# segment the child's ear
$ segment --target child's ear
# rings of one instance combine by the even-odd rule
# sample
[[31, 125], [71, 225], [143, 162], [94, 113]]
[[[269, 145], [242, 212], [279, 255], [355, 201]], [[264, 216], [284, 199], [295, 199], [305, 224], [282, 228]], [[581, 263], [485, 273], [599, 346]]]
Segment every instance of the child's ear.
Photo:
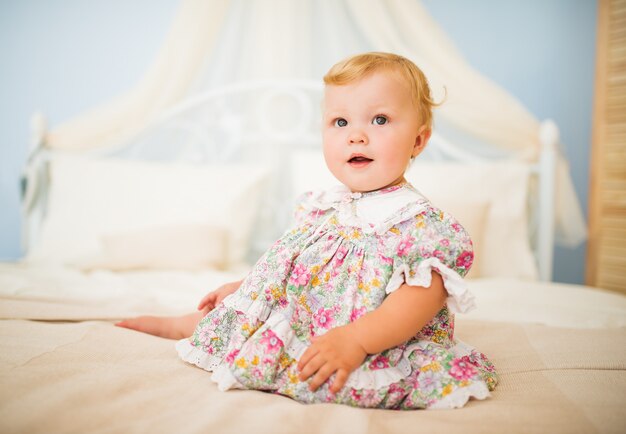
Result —
[[417, 157], [425, 148], [432, 134], [432, 130], [425, 125], [423, 125], [420, 129], [416, 138], [413, 150], [412, 157]]

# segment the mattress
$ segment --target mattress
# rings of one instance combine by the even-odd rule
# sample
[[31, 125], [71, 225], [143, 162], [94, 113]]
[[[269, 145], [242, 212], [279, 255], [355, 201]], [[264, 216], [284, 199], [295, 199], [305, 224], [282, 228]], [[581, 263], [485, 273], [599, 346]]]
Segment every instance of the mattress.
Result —
[[183, 363], [176, 354], [173, 341], [114, 327], [114, 320], [137, 314], [175, 314], [192, 310], [201, 296], [223, 282], [240, 277], [242, 272], [196, 272], [162, 271], [116, 273], [103, 271], [87, 273], [66, 268], [0, 264], [0, 432], [150, 432], [361, 433], [447, 433], [461, 429], [463, 433], [556, 433], [625, 432], [626, 417], [626, 297], [588, 287], [506, 279], [478, 279], [469, 282], [477, 298], [478, 309], [468, 315], [456, 315], [456, 337], [484, 351], [497, 367], [501, 382], [486, 401], [471, 401], [462, 409], [436, 411], [401, 411], [360, 409], [331, 404], [304, 405], [283, 397], [256, 391], [219, 391], [206, 372]]

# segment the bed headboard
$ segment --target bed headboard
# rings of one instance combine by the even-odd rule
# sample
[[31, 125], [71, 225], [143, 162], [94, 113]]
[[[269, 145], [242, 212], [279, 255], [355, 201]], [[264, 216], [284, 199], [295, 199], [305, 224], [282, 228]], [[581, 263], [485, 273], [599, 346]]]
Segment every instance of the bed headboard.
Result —
[[[320, 107], [323, 87], [321, 83], [304, 80], [265, 80], [234, 84], [214, 89], [186, 100], [167, 111], [127, 139], [105, 148], [80, 152], [95, 157], [111, 157], [158, 161], [174, 161], [194, 163], [258, 162], [276, 168], [288, 167], [290, 157], [294, 150], [321, 148], [320, 121]], [[540, 138], [542, 147], [539, 161], [532, 166], [537, 192], [529, 204], [531, 241], [541, 280], [551, 281], [554, 234], [554, 206], [555, 148], [558, 141], [558, 129], [552, 121], [542, 123]], [[48, 149], [45, 145], [46, 126], [42, 116], [37, 114], [33, 120], [34, 145], [29, 156], [22, 183], [24, 244], [27, 250], [35, 242], [42, 220], [45, 216], [48, 191], [48, 161], [50, 156], [61, 152]], [[288, 170], [276, 170], [263, 201], [258, 230], [266, 236], [255, 240], [254, 250], [262, 251], [286, 227], [291, 212], [293, 195]], [[430, 158], [472, 163], [485, 160], [450, 142], [435, 131], [429, 145]]]

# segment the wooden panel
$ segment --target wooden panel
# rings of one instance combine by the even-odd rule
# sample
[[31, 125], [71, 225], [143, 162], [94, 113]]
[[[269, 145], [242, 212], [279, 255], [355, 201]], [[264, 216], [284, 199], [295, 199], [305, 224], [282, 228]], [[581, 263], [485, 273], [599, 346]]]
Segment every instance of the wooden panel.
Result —
[[626, 0], [599, 0], [596, 69], [592, 147], [590, 172], [589, 237], [587, 257], [586, 284], [619, 291], [626, 293]]
[[600, 223], [604, 230], [620, 230], [626, 227], [626, 216], [621, 217], [614, 215], [608, 215], [610, 216], [605, 216], [601, 219]]

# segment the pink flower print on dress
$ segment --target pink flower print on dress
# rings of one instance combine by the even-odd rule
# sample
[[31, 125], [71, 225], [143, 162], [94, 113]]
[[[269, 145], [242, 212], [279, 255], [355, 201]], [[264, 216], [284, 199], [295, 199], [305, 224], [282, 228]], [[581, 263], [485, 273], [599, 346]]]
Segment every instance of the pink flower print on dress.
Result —
[[434, 336], [434, 331], [432, 325], [429, 324], [422, 328], [419, 333], [419, 336], [424, 339], [429, 340]]
[[433, 253], [433, 257], [434, 257], [440, 260], [440, 261], [444, 261], [445, 257], [445, 255], [443, 251], [436, 249], [435, 249]]
[[315, 323], [319, 328], [326, 329], [330, 328], [334, 322], [333, 314], [333, 310], [320, 308], [316, 312], [313, 317]]
[[420, 246], [419, 248], [420, 256], [425, 259], [428, 258], [430, 258], [432, 256], [432, 252], [430, 248], [431, 247], [424, 246]]
[[389, 387], [388, 392], [388, 396], [387, 400], [389, 401], [393, 401], [397, 402], [406, 396], [406, 390], [402, 387], [395, 383], [392, 383]]
[[397, 248], [397, 252], [398, 256], [406, 256], [409, 254], [410, 250], [413, 245], [415, 240], [412, 236], [408, 236], [399, 243]]
[[467, 363], [474, 365], [476, 365], [479, 356], [478, 355], [475, 351], [473, 351], [468, 355], [464, 355], [466, 356], [461, 357], [461, 360]]
[[374, 406], [379, 399], [378, 396], [378, 391], [375, 389], [363, 389], [361, 392], [360, 400], [361, 404], [367, 407], [371, 407]]
[[234, 361], [236, 357], [239, 353], [240, 351], [239, 349], [235, 349], [228, 354], [225, 359], [226, 362], [231, 364], [235, 362]]
[[386, 356], [379, 355], [370, 362], [369, 368], [373, 370], [389, 368], [389, 360]]
[[401, 387], [397, 384], [396, 383], [392, 383], [389, 387], [389, 393], [396, 394], [403, 394], [405, 393], [405, 389]]
[[393, 259], [387, 256], [379, 255], [378, 258], [380, 259], [380, 263], [383, 265], [392, 265], [393, 263]]
[[355, 389], [351, 389], [350, 394], [351, 398], [355, 401], [358, 402], [361, 400], [361, 394], [360, 390]]
[[351, 311], [350, 318], [350, 322], [354, 322], [355, 321], [366, 313], [366, 308], [364, 307], [357, 308], [355, 308]]
[[448, 239], [444, 238], [440, 240], [440, 244], [446, 247], [448, 247], [450, 245], [450, 241]]
[[476, 370], [474, 366], [470, 364], [468, 359], [463, 358], [459, 358], [452, 361], [451, 367], [449, 372], [451, 376], [452, 376], [458, 380], [466, 380], [472, 378], [476, 374]]
[[290, 283], [296, 286], [303, 286], [307, 284], [311, 278], [311, 274], [307, 268], [304, 264], [297, 264], [292, 271], [290, 279]]
[[342, 265], [348, 252], [348, 250], [345, 246], [341, 245], [338, 249], [335, 255], [336, 261], [336, 266]]
[[264, 345], [265, 345], [266, 349], [269, 353], [275, 353], [279, 351], [284, 345], [282, 341], [272, 330], [267, 330], [262, 333], [262, 337], [259, 342]]
[[459, 233], [462, 229], [461, 225], [458, 223], [452, 223], [451, 226], [455, 232]]
[[473, 252], [469, 251], [463, 251], [459, 256], [456, 261], [456, 266], [460, 268], [468, 269], [471, 265], [473, 261]]
[[484, 354], [476, 351], [477, 350], [472, 350], [471, 354], [462, 357], [462, 360], [477, 367], [479, 366], [489, 372], [495, 372], [495, 367], [487, 358]]

